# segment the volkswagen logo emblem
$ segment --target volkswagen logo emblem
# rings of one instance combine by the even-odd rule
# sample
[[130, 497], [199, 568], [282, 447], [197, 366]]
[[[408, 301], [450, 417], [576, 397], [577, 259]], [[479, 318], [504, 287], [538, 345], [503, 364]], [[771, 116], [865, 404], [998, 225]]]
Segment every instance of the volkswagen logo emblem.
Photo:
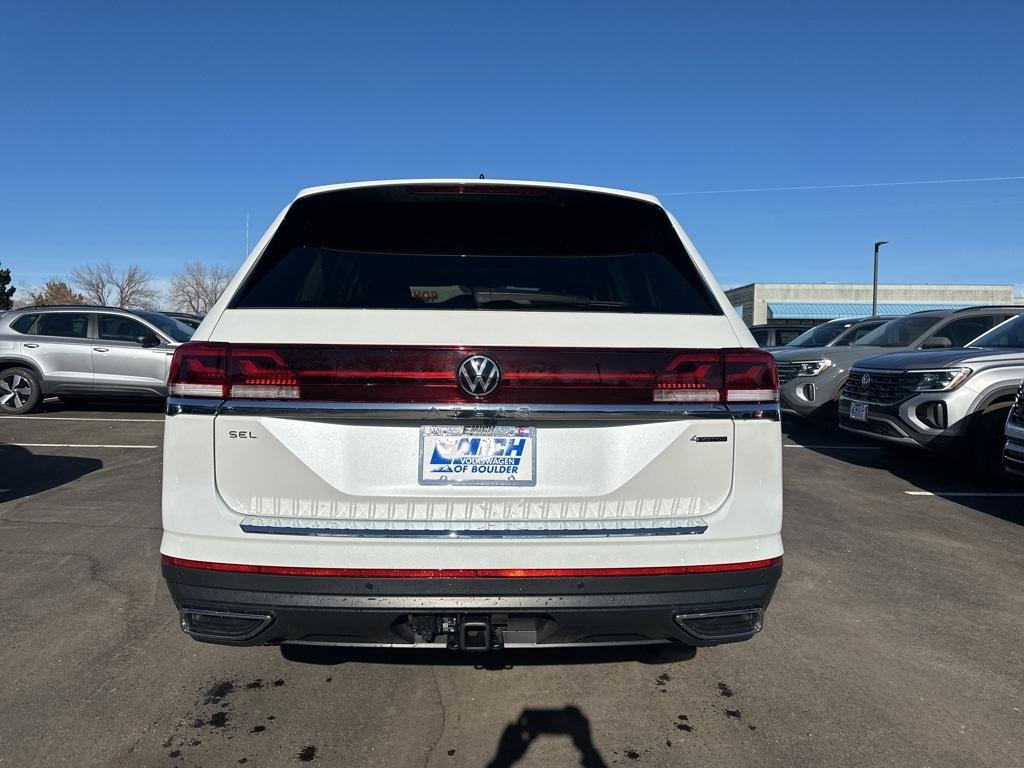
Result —
[[464, 360], [457, 369], [456, 374], [457, 383], [466, 394], [476, 397], [483, 397], [492, 393], [497, 387], [501, 378], [501, 372], [495, 361], [485, 355], [474, 355]]
[[862, 387], [868, 387], [871, 382], [871, 378], [870, 374], [863, 374], [861, 378], [861, 383]]

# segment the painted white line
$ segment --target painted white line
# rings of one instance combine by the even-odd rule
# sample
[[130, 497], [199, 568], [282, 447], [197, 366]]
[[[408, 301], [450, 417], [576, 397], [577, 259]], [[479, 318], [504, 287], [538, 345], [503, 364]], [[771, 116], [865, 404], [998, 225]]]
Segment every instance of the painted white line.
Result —
[[1024, 492], [939, 492], [917, 491], [904, 491], [905, 494], [913, 496], [926, 497], [994, 497], [1017, 498], [1024, 498]]
[[816, 449], [857, 450], [880, 450], [880, 446], [848, 445], [813, 445], [791, 444], [783, 444], [783, 448]]
[[0, 420], [7, 419], [18, 419], [44, 421], [90, 421], [113, 422], [140, 422], [163, 423], [163, 419], [142, 418], [86, 417], [66, 417], [39, 415], [33, 416], [21, 416], [14, 415], [0, 417]]
[[18, 447], [35, 448], [89, 448], [112, 449], [155, 449], [160, 446], [154, 445], [100, 444], [61, 444], [39, 443], [0, 443], [0, 447], [7, 445]]

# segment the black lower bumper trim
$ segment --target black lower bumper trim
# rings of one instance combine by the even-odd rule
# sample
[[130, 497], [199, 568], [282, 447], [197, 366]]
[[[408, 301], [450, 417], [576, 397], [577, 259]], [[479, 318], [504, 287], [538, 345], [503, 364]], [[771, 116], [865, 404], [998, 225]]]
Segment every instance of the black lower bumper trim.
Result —
[[[200, 616], [205, 612], [270, 617], [270, 622], [257, 633], [242, 638], [190, 631], [197, 640], [234, 645], [295, 643], [352, 646], [426, 648], [471, 647], [476, 650], [504, 647], [640, 644], [675, 641], [693, 645], [710, 645], [747, 639], [757, 632], [782, 570], [782, 564], [749, 570], [699, 574], [568, 578], [370, 579], [270, 575], [223, 572], [181, 567], [164, 563], [163, 574], [178, 611]], [[716, 635], [711, 623], [680, 620], [685, 616], [717, 616], [716, 623], [729, 630]]]

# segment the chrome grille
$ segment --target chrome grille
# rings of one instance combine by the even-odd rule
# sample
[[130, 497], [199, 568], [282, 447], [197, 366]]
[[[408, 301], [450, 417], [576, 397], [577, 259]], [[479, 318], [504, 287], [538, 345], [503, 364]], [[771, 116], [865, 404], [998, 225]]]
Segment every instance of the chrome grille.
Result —
[[916, 377], [905, 373], [887, 373], [861, 370], [853, 368], [844, 386], [843, 395], [849, 399], [880, 404], [895, 404], [901, 402], [914, 394]]
[[777, 367], [779, 382], [782, 385], [787, 383], [795, 378], [800, 368], [800, 364], [792, 362], [777, 362]]
[[1024, 384], [1023, 382], [1018, 391], [1015, 404], [1012, 413], [1012, 418], [1015, 423], [1024, 426]]

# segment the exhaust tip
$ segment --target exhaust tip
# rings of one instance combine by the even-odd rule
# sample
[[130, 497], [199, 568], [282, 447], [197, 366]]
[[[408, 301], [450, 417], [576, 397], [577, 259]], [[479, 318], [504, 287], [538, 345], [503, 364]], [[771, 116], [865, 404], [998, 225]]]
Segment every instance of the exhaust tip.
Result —
[[755, 608], [737, 609], [722, 611], [677, 614], [673, 619], [681, 628], [698, 640], [712, 642], [746, 639], [762, 630], [764, 610], [760, 606]]
[[180, 612], [180, 622], [183, 631], [190, 636], [206, 639], [228, 641], [243, 641], [253, 638], [269, 626], [273, 621], [273, 617], [267, 614], [253, 614], [201, 609], [183, 608]]

